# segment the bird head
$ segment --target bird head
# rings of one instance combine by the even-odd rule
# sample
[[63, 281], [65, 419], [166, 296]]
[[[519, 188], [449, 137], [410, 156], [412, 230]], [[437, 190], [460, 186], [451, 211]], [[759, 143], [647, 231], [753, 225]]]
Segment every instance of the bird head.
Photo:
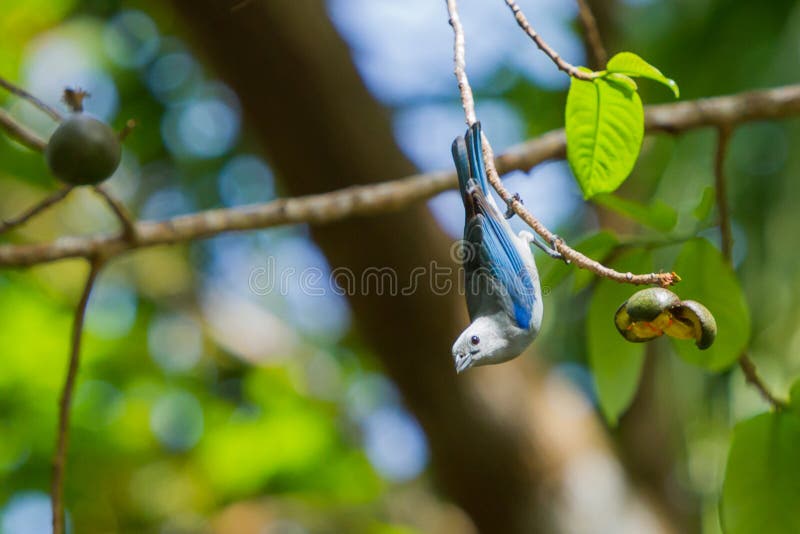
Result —
[[479, 317], [462, 332], [453, 345], [452, 352], [457, 373], [461, 373], [470, 367], [506, 361], [517, 354], [509, 354], [509, 344], [506, 336], [500, 329], [496, 322], [486, 317]]

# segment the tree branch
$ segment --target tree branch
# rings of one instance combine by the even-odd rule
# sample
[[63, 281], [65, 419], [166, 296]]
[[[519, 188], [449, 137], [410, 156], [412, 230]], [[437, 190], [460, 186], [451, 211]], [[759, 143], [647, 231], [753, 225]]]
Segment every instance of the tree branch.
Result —
[[648, 132], [658, 131], [673, 134], [700, 127], [717, 127], [726, 125], [732, 127], [745, 122], [786, 118], [800, 113], [800, 83], [771, 89], [751, 91], [728, 96], [707, 98], [646, 107], [645, 120], [645, 127]]
[[13, 94], [30, 102], [36, 107], [51, 117], [55, 121], [60, 122], [62, 118], [61, 114], [56, 110], [20, 87], [19, 87], [0, 76], [0, 86]]
[[515, 0], [505, 0], [505, 2], [512, 12], [519, 26], [534, 42], [539, 49], [543, 52], [552, 60], [559, 70], [563, 71], [572, 77], [583, 80], [590, 81], [596, 78], [596, 74], [581, 71], [575, 66], [561, 58], [559, 54], [543, 40], [539, 34], [534, 30]]
[[[98, 254], [108, 257], [138, 248], [189, 241], [232, 231], [252, 230], [297, 223], [326, 224], [353, 217], [395, 212], [456, 186], [455, 172], [438, 171], [370, 185], [353, 186], [331, 192], [277, 200], [263, 204], [205, 211], [160, 222], [137, 222], [134, 227], [137, 235], [136, 243], [128, 242], [119, 236], [101, 235], [61, 238], [49, 244], [0, 245], [0, 267], [20, 267], [78, 257], [88, 258]], [[648, 133], [661, 132], [675, 134], [694, 129], [759, 120], [778, 119], [800, 114], [800, 84], [779, 88], [656, 106], [646, 107], [645, 126]], [[543, 161], [565, 157], [566, 142], [563, 130], [558, 129], [513, 147], [495, 159], [496, 172], [502, 175], [514, 170], [527, 171]], [[526, 217], [523, 206], [517, 206], [517, 212]], [[578, 256], [567, 256], [577, 264]], [[561, 243], [560, 252], [568, 249]]]
[[587, 0], [577, 0], [579, 11], [579, 18], [583, 27], [585, 40], [588, 47], [591, 51], [594, 59], [596, 70], [604, 69], [608, 60], [608, 54], [602, 42], [596, 19]]
[[732, 131], [731, 127], [723, 124], [717, 128], [718, 136], [715, 154], [714, 166], [715, 178], [715, 191], [716, 201], [719, 213], [719, 226], [721, 237], [721, 247], [722, 253], [727, 262], [732, 265], [732, 256], [733, 240], [727, 194], [726, 180], [724, 172], [724, 163]]
[[747, 383], [756, 388], [764, 399], [776, 409], [780, 410], [787, 406], [787, 401], [778, 398], [774, 395], [758, 373], [755, 364], [745, 351], [740, 357], [738, 361], [740, 367], [743, 372]]
[[93, 188], [96, 193], [103, 198], [106, 203], [113, 212], [119, 221], [122, 228], [122, 235], [124, 239], [132, 242], [136, 240], [136, 229], [135, 224], [128, 210], [121, 201], [115, 198], [101, 185], [98, 185]]
[[[600, 276], [621, 282], [639, 285], [655, 284], [666, 287], [681, 279], [674, 273], [658, 273], [638, 274], [618, 272], [597, 262], [568, 246], [546, 227], [523, 206], [522, 202], [503, 186], [496, 168], [494, 154], [487, 137], [482, 135], [482, 145], [488, 178], [490, 183], [509, 207], [515, 213], [535, 231], [550, 243], [567, 260], [573, 263], [578, 267], [589, 270]], [[465, 70], [463, 29], [458, 21], [456, 0], [446, 0], [454, 33], [455, 51], [454, 56], [455, 72], [465, 111], [466, 122], [469, 126], [475, 122], [474, 100]], [[527, 30], [540, 47], [547, 52], [546, 46], [531, 29], [515, 2], [511, 0], [505, 0], [515, 14], [520, 25]], [[558, 58], [551, 56], [558, 65]]]
[[26, 127], [18, 122], [10, 115], [4, 109], [0, 108], [0, 127], [12, 138], [16, 140], [25, 146], [35, 151], [42, 152], [45, 148], [47, 143], [36, 134]]
[[655, 284], [666, 287], [675, 283], [681, 279], [676, 273], [656, 273], [636, 274], [629, 272], [620, 272], [610, 268], [570, 247], [555, 234], [548, 229], [534, 216], [525, 208], [521, 201], [509, 192], [503, 185], [494, 164], [494, 158], [492, 149], [484, 134], [483, 139], [483, 148], [489, 182], [508, 205], [521, 219], [548, 242], [567, 260], [580, 268], [594, 272], [596, 275], [623, 283], [638, 285], [646, 285]]
[[59, 404], [59, 415], [56, 448], [53, 461], [53, 472], [51, 488], [52, 502], [52, 521], [54, 534], [65, 534], [65, 529], [63, 495], [63, 486], [69, 435], [69, 429], [70, 411], [75, 383], [79, 367], [82, 336], [86, 311], [91, 292], [103, 263], [98, 259], [92, 259], [89, 272], [81, 298], [75, 310], [70, 357], [66, 376]]
[[20, 214], [10, 219], [0, 221], [0, 234], [22, 225], [37, 215], [65, 198], [72, 190], [74, 186], [66, 186], [50, 195]]
[[[724, 123], [719, 125], [717, 144], [714, 163], [716, 200], [719, 212], [719, 224], [721, 239], [722, 253], [729, 265], [733, 268], [732, 254], [733, 250], [733, 237], [729, 205], [727, 197], [727, 182], [724, 167], [725, 158], [733, 129], [730, 124]], [[775, 397], [767, 385], [758, 373], [755, 365], [746, 350], [739, 357], [738, 362], [747, 382], [758, 390], [762, 397], [776, 409], [781, 409], [786, 406], [786, 402]]]

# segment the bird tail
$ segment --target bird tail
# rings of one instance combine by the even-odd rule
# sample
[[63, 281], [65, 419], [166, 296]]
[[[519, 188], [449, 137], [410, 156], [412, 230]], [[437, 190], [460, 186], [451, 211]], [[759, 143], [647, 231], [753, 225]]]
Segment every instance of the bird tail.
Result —
[[478, 121], [470, 126], [465, 135], [465, 141], [469, 158], [470, 174], [478, 183], [482, 191], [485, 195], [489, 195], [488, 182], [486, 174], [482, 149], [482, 144], [481, 123]]
[[452, 148], [452, 154], [458, 176], [459, 188], [466, 207], [469, 196], [468, 193], [471, 187], [471, 179], [468, 147], [463, 137], [458, 137], [453, 141]]
[[465, 137], [459, 137], [454, 140], [452, 146], [452, 153], [459, 180], [459, 188], [466, 207], [470, 200], [470, 190], [477, 185], [484, 195], [488, 195], [488, 182], [483, 159], [481, 135], [481, 125], [479, 121], [468, 128]]

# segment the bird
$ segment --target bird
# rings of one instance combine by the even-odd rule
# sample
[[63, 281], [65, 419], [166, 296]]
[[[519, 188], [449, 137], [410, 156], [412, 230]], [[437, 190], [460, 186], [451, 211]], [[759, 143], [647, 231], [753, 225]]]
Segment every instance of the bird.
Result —
[[530, 232], [525, 231], [515, 234], [497, 206], [490, 192], [483, 159], [481, 123], [476, 121], [467, 130], [465, 135], [457, 137], [452, 143], [452, 152], [465, 211], [462, 257], [467, 307], [471, 323], [457, 338], [452, 348], [456, 372], [460, 374], [471, 367], [504, 362], [517, 357], [533, 342], [542, 326], [543, 307], [539, 277], [530, 245], [535, 244], [550, 254], [560, 257], [558, 253], [538, 242]]

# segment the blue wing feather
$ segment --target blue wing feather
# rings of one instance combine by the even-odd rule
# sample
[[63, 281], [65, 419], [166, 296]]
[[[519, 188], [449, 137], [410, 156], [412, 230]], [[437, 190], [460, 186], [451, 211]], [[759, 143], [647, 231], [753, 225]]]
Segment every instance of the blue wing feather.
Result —
[[467, 193], [469, 186], [470, 177], [469, 152], [464, 138], [458, 137], [453, 142], [451, 149], [454, 162], [456, 167], [461, 195], [466, 207], [467, 205]]
[[[508, 314], [520, 328], [526, 329], [530, 327], [535, 299], [535, 288], [532, 276], [510, 236], [508, 227], [492, 204], [486, 199], [489, 194], [482, 150], [480, 122], [476, 122], [467, 131], [464, 138], [459, 137], [453, 143], [452, 152], [459, 178], [459, 185], [466, 210], [465, 239], [478, 249], [478, 253], [465, 261], [468, 288], [475, 273], [484, 270], [488, 272], [502, 294], [497, 296]], [[468, 294], [468, 306], [471, 318], [478, 312], [486, 295]], [[480, 291], [487, 289], [481, 285]]]
[[490, 194], [488, 188], [488, 182], [485, 170], [482, 148], [481, 124], [478, 120], [467, 130], [466, 137], [466, 144], [469, 155], [470, 172], [472, 177], [476, 179], [483, 193], [486, 195]]
[[[479, 217], [482, 228], [483, 241], [481, 249], [483, 263], [489, 270], [495, 279], [500, 282], [501, 289], [509, 298], [511, 305], [511, 310], [507, 310], [520, 328], [526, 329], [530, 326], [535, 299], [534, 284], [531, 274], [503, 225], [498, 219], [494, 209], [486, 202], [484, 196], [482, 201], [477, 201]], [[475, 197], [483, 194], [475, 192]]]

